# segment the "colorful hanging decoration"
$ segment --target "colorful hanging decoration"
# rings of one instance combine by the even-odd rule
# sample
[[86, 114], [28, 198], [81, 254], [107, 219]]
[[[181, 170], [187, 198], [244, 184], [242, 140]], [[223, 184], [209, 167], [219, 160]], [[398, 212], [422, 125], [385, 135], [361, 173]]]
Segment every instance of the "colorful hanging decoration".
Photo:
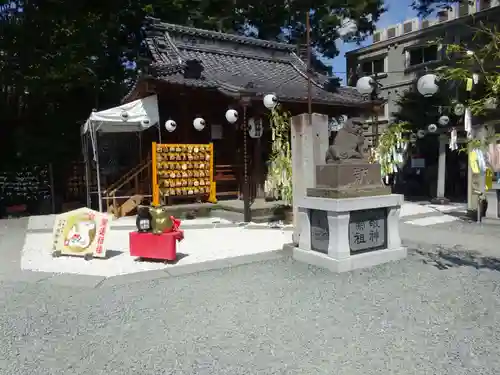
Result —
[[455, 128], [454, 127], [451, 131], [450, 136], [449, 149], [453, 151], [457, 150], [458, 149], [457, 136], [457, 129]]
[[403, 138], [403, 131], [405, 126], [405, 122], [400, 124], [395, 124], [390, 127], [381, 135], [376, 152], [376, 158], [381, 166], [381, 173], [383, 177], [393, 174], [398, 172], [403, 165], [405, 160], [406, 151], [408, 147], [408, 141]]

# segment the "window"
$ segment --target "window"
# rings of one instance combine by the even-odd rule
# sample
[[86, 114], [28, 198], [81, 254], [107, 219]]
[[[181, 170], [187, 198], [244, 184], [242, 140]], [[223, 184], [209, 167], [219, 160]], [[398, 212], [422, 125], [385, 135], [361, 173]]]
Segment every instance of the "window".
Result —
[[376, 106], [374, 106], [374, 110], [373, 115], [379, 118], [385, 118], [386, 116], [386, 111], [387, 103]]
[[464, 17], [469, 15], [469, 2], [467, 1], [461, 1], [459, 4], [458, 12], [458, 16], [460, 17]]
[[478, 10], [481, 11], [489, 9], [491, 6], [491, 1], [489, 0], [479, 0], [479, 5]]
[[362, 72], [366, 75], [372, 75], [376, 73], [384, 73], [385, 71], [385, 59], [383, 58], [379, 58], [381, 59], [377, 59], [368, 61], [362, 63]]
[[422, 47], [413, 49], [409, 51], [409, 66], [413, 66], [421, 64], [438, 60], [438, 45], [432, 45], [430, 46]]

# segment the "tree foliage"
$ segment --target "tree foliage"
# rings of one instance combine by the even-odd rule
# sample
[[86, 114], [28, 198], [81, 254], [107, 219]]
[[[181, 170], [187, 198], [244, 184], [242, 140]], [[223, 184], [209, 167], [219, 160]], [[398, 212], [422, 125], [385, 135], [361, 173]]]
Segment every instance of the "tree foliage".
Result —
[[[12, 155], [20, 155], [24, 158], [45, 159], [60, 159], [62, 155], [70, 159], [79, 152], [79, 127], [93, 108], [105, 108], [117, 104], [127, 91], [137, 72], [126, 67], [139, 56], [141, 44], [141, 24], [147, 14], [168, 22], [298, 44], [305, 43], [305, 17], [311, 9], [312, 46], [319, 56], [334, 57], [337, 53], [336, 44], [341, 26], [351, 25], [351, 32], [341, 37], [358, 40], [372, 32], [374, 24], [384, 10], [382, 0], [323, 0], [319, 2], [300, 0], [273, 1], [269, 0], [111, 0], [107, 1], [29, 0], [0, 1], [0, 67], [0, 110], [2, 114], [1, 137], [3, 143], [1, 160], [5, 161]], [[314, 62], [319, 65], [319, 59], [315, 57]]]
[[[475, 115], [481, 115], [496, 107], [499, 102], [500, 96], [500, 34], [497, 29], [497, 25], [491, 27], [481, 24], [475, 31], [473, 42], [478, 40], [482, 41], [480, 43], [462, 44], [451, 44], [447, 46], [447, 53], [450, 58], [451, 63], [438, 69], [440, 75], [445, 81], [461, 83], [462, 88], [470, 87], [470, 94], [466, 100], [467, 105]], [[479, 79], [474, 83], [474, 75]]]

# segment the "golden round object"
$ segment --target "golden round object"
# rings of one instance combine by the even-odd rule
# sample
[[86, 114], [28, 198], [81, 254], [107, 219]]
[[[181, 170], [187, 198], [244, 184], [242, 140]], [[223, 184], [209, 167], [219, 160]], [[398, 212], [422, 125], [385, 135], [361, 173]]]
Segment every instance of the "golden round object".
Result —
[[187, 170], [187, 164], [183, 163], [185, 164], [181, 164], [183, 165], [181, 166], [182, 170]]
[[193, 150], [194, 153], [198, 153], [199, 152], [199, 148], [197, 147], [196, 146]]
[[199, 186], [199, 181], [197, 180], [194, 181], [194, 186]]

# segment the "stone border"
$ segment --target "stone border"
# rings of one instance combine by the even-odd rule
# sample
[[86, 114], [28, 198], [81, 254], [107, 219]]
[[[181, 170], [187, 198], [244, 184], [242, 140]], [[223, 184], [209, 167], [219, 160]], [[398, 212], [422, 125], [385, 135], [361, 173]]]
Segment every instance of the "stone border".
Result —
[[[191, 229], [202, 229], [225, 228], [232, 228], [242, 226], [236, 223], [215, 223], [211, 224], [197, 224], [180, 226], [182, 230]], [[136, 225], [114, 225], [116, 226], [111, 225], [111, 230], [116, 231], [125, 231], [136, 230]], [[26, 233], [52, 233], [52, 228], [35, 228], [31, 229], [27, 228]]]
[[[211, 224], [201, 224], [185, 225], [181, 227], [182, 230], [195, 229], [217, 229], [232, 228], [243, 227], [244, 229], [257, 230], [274, 230], [293, 231], [293, 227], [281, 227], [277, 226], [275, 227], [267, 225], [261, 225], [254, 223], [244, 224], [246, 223], [215, 223]], [[115, 226], [111, 225], [111, 230], [116, 231], [128, 231], [137, 229], [135, 225], [123, 225]], [[26, 231], [27, 235], [29, 233], [33, 234], [34, 233], [52, 233], [52, 229], [46, 228], [39, 228], [29, 229], [29, 227]]]
[[151, 281], [165, 278], [182, 276], [195, 273], [233, 267], [253, 263], [277, 259], [288, 256], [289, 252], [284, 249], [278, 249], [255, 254], [251, 254], [190, 264], [174, 266], [159, 270], [146, 271], [109, 277], [88, 275], [41, 272], [37, 271], [19, 270], [15, 272], [0, 273], [0, 282], [48, 283], [59, 286], [83, 288], [115, 287], [136, 282]]

